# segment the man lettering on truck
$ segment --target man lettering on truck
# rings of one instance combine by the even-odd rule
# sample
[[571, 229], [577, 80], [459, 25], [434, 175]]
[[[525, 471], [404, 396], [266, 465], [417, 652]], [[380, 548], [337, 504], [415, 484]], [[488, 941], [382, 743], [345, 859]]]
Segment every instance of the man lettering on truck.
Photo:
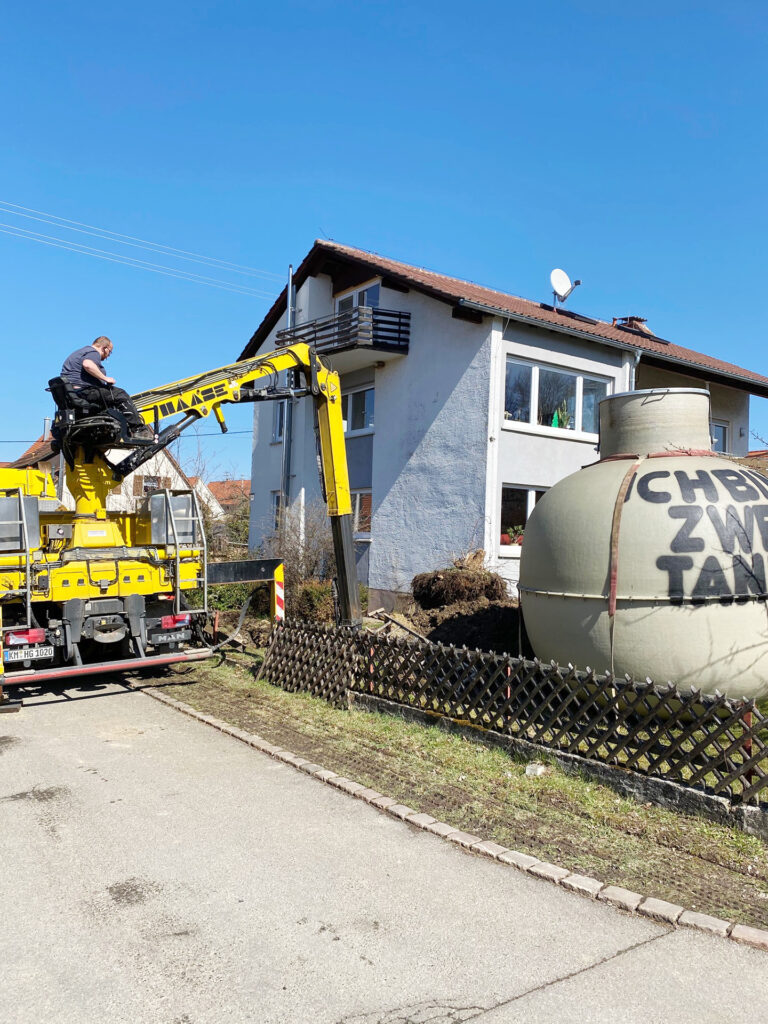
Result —
[[144, 423], [129, 395], [122, 389], [115, 386], [115, 379], [105, 374], [102, 361], [110, 356], [114, 346], [110, 339], [101, 335], [90, 345], [81, 348], [70, 354], [64, 362], [61, 371], [61, 376], [86, 399], [95, 403], [103, 403], [105, 408], [115, 408], [124, 415], [132, 436], [143, 439], [152, 439], [153, 435], [152, 429]]

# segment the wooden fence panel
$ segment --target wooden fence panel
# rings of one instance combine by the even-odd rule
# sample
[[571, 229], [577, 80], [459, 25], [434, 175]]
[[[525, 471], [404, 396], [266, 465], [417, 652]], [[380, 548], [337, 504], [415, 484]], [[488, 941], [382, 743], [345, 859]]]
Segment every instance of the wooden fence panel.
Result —
[[294, 622], [275, 627], [267, 652], [263, 674], [269, 681], [289, 690], [304, 690], [342, 706], [348, 689], [373, 695], [561, 751], [721, 795], [733, 803], [756, 802], [768, 792], [768, 722], [752, 700], [739, 700], [687, 690], [582, 670], [486, 652], [349, 629]]

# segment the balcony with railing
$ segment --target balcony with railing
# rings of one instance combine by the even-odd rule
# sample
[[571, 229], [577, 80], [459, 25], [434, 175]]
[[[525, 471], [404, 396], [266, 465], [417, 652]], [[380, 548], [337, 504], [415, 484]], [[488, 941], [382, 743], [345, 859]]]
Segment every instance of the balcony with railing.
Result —
[[276, 347], [283, 347], [300, 341], [314, 346], [319, 354], [330, 354], [352, 350], [366, 350], [404, 355], [408, 352], [410, 337], [410, 312], [383, 309], [367, 306], [358, 306], [331, 316], [316, 319], [276, 333]]

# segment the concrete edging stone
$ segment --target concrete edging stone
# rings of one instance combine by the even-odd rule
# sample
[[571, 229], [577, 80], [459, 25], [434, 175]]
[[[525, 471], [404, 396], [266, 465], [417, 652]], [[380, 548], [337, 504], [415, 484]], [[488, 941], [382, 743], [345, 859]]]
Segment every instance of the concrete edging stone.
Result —
[[436, 835], [472, 852], [485, 856], [561, 887], [569, 892], [607, 903], [623, 911], [640, 915], [671, 927], [691, 928], [700, 932], [725, 938], [768, 952], [768, 930], [726, 921], [672, 904], [664, 900], [630, 891], [540, 860], [533, 856], [509, 849], [490, 840], [464, 832], [395, 800], [268, 742], [264, 738], [227, 724], [153, 688], [147, 688], [140, 691], [167, 705], [323, 782], [364, 801], [374, 807], [422, 830]]

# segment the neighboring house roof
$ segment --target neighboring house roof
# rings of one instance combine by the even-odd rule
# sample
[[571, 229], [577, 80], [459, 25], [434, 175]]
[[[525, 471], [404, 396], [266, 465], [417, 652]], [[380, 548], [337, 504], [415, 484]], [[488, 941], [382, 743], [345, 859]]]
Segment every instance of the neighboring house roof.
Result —
[[[354, 267], [366, 270], [367, 277], [382, 276], [385, 284], [392, 283], [396, 289], [413, 288], [456, 307], [507, 316], [511, 319], [639, 352], [645, 362], [683, 366], [694, 376], [709, 378], [715, 375], [728, 378], [732, 384], [768, 398], [768, 377], [718, 359], [675, 344], [641, 329], [625, 327], [512, 295], [335, 242], [318, 239], [294, 275], [294, 283], [299, 288], [307, 277], [328, 272], [334, 279], [334, 291], [341, 291], [365, 280], [366, 276], [355, 278]], [[284, 314], [286, 303], [285, 287], [240, 355], [241, 360], [255, 354]]]
[[231, 505], [239, 502], [244, 498], [249, 498], [251, 490], [251, 481], [245, 479], [235, 480], [212, 481], [207, 484], [210, 491], [219, 502], [223, 506]]
[[9, 464], [12, 468], [27, 468], [36, 465], [41, 462], [50, 460], [54, 457], [50, 440], [44, 440], [41, 435], [18, 459]]
[[[11, 468], [26, 468], [35, 466], [42, 462], [46, 462], [55, 457], [50, 442], [40, 437], [16, 460], [7, 465]], [[185, 482], [189, 482], [189, 479], [183, 471], [177, 461], [167, 449], [158, 453], [155, 457], [160, 456], [167, 459]]]

